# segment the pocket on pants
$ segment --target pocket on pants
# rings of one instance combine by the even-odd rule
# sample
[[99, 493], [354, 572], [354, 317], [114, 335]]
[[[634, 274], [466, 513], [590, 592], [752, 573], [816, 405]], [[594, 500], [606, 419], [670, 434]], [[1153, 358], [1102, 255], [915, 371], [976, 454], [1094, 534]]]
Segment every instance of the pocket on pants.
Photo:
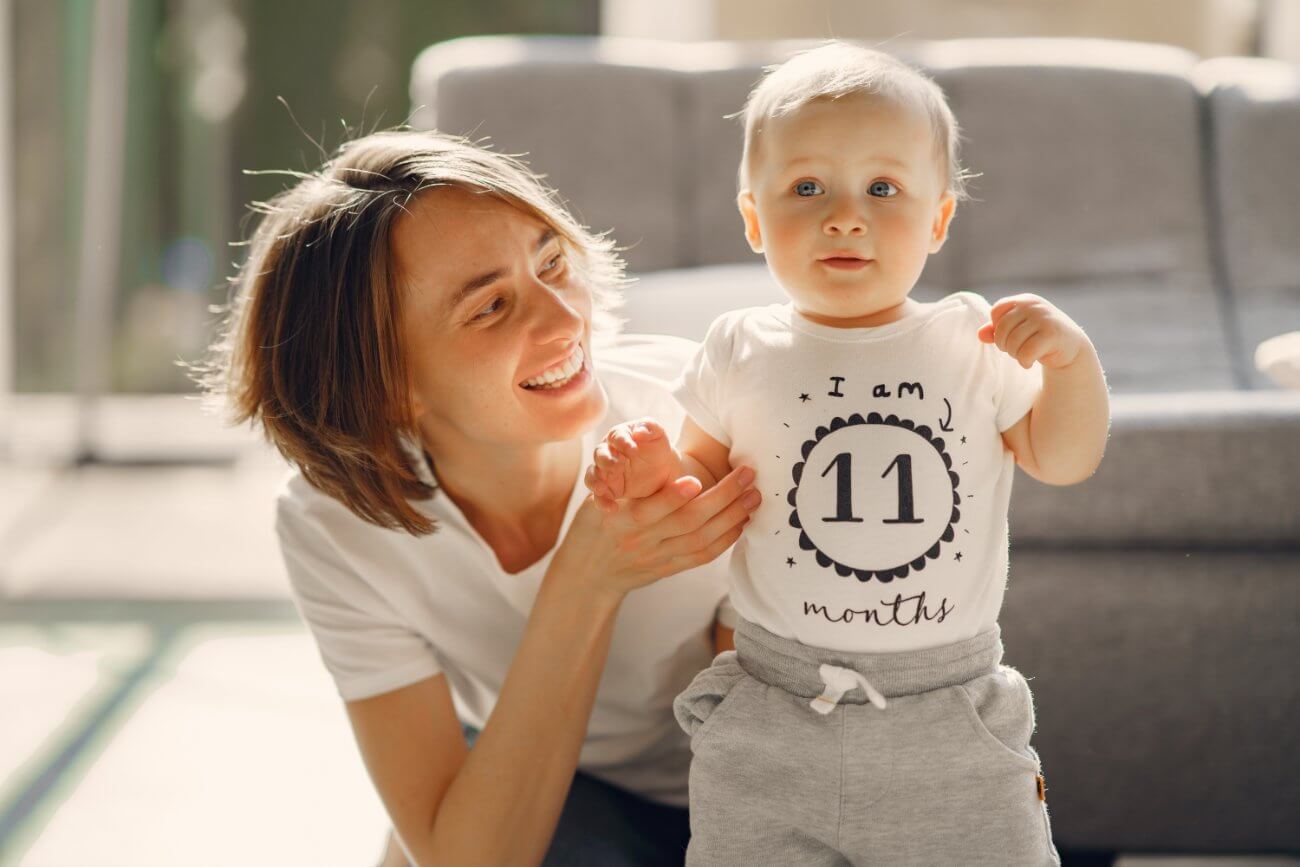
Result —
[[1024, 678], [1017, 670], [1001, 665], [998, 670], [951, 688], [978, 739], [994, 757], [1037, 771], [1040, 766], [1029, 744], [1035, 724], [1032, 695]]
[[688, 687], [674, 699], [673, 709], [678, 723], [690, 737], [692, 750], [698, 749], [704, 738], [716, 725], [739, 691], [738, 686], [747, 675], [736, 660], [736, 651], [730, 650], [718, 655], [710, 667], [699, 672]]

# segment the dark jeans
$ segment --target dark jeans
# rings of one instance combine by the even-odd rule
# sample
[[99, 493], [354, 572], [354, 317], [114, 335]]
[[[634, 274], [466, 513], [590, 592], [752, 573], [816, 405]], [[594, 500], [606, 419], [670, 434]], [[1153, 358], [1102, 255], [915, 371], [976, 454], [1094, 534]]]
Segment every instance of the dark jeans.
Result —
[[[690, 835], [687, 809], [655, 803], [578, 770], [575, 776], [542, 867], [681, 867]], [[473, 747], [479, 731], [465, 725], [464, 731], [468, 746]]]

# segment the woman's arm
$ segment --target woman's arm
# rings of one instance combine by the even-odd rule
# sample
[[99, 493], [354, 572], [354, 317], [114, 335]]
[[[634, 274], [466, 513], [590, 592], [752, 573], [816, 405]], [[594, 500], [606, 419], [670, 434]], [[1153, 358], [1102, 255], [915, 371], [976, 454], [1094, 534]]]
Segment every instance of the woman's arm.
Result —
[[443, 675], [379, 697], [348, 704], [348, 710], [365, 762], [404, 847], [417, 867], [448, 864], [513, 865], [539, 864], [545, 856], [570, 786], [609, 649], [616, 615], [628, 591], [714, 559], [735, 541], [750, 511], [738, 501], [744, 490], [734, 472], [705, 494], [689, 481], [670, 485], [620, 515], [604, 515], [590, 500], [581, 507], [542, 582], [496, 704], [472, 751], [465, 748]]
[[348, 703], [347, 709], [362, 756], [401, 842], [417, 867], [448, 864], [537, 864], [544, 857], [567, 795], [608, 651], [619, 600], [611, 595], [580, 598], [549, 574], [543, 581], [496, 705], [473, 750], [468, 750], [443, 674], [375, 698]]
[[[400, 841], [418, 842], [424, 836], [446, 793], [467, 758], [468, 750], [445, 675], [439, 674], [410, 685], [372, 697], [346, 702], [345, 707], [362, 759]], [[394, 859], [392, 839], [383, 866], [398, 865], [406, 867], [408, 860], [404, 855]], [[426, 854], [423, 861], [413, 855], [414, 864], [433, 863]]]

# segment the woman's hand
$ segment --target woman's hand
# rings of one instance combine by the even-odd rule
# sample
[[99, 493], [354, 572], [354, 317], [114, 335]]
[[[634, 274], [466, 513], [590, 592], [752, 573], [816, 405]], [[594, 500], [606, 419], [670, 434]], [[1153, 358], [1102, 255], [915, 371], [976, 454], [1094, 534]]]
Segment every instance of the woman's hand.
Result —
[[691, 476], [679, 477], [648, 497], [624, 502], [615, 514], [600, 510], [590, 495], [580, 508], [551, 565], [567, 577], [558, 580], [585, 582], [592, 592], [611, 593], [620, 596], [661, 578], [710, 562], [737, 540], [752, 511], [761, 503], [761, 495], [753, 486], [755, 474], [751, 468], [740, 466], [703, 494], [699, 480]]

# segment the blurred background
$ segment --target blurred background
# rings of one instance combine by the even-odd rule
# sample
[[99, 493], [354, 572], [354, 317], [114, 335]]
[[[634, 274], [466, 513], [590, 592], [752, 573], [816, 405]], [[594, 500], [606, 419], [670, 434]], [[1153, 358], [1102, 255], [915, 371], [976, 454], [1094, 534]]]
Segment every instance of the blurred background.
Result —
[[[1203, 56], [1260, 56], [1300, 62], [1300, 0], [920, 0], [895, 3], [842, 0], [309, 0], [0, 0], [0, 631], [0, 865], [369, 864], [378, 856], [387, 824], [356, 754], [337, 698], [289, 601], [272, 531], [272, 498], [286, 468], [256, 437], [200, 414], [180, 360], [197, 360], [211, 338], [249, 227], [246, 207], [283, 189], [285, 177], [244, 170], [313, 170], [343, 139], [406, 121], [416, 108], [407, 96], [412, 63], [424, 47], [460, 36], [494, 33], [602, 34], [682, 41], [804, 38], [925, 39], [976, 36], [1089, 36], [1174, 44]], [[1175, 859], [1149, 853], [1121, 859], [1134, 864], [1299, 863], [1282, 859]]]

